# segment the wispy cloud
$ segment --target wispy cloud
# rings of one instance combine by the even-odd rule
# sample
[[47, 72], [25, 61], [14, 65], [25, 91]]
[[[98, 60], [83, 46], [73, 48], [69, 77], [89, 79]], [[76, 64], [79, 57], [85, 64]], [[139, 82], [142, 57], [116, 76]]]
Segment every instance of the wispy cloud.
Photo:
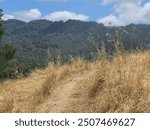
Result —
[[102, 5], [106, 6], [112, 4], [113, 4], [113, 12], [107, 16], [104, 17], [99, 19], [98, 22], [103, 23], [106, 25], [109, 25], [110, 23], [114, 25], [126, 25], [132, 23], [150, 23], [150, 2], [145, 2], [147, 3], [142, 4], [143, 0], [102, 0]]
[[131, 3], [138, 4], [142, 3], [140, 2], [144, 0], [101, 0], [102, 2], [101, 1], [102, 5], [116, 4], [120, 4], [129, 3], [130, 2]]

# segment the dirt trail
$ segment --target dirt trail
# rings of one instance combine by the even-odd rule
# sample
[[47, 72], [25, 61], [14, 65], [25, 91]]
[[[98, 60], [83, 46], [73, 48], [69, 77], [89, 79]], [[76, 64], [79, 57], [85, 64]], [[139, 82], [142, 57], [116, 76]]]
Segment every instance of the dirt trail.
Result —
[[0, 96], [0, 101], [4, 99], [2, 98], [4, 97]]
[[76, 109], [80, 109], [80, 107], [78, 107], [76, 103], [84, 105], [83, 104], [84, 100], [87, 95], [85, 88], [86, 87], [83, 87], [82, 83], [86, 82], [92, 75], [93, 74], [92, 71], [86, 71], [81, 74], [79, 73], [61, 82], [52, 92], [49, 98], [42, 104], [38, 107], [36, 111], [41, 112], [72, 112], [79, 111]]
[[[0, 103], [3, 99], [2, 93], [3, 93], [0, 89]], [[1, 85], [1, 84], [0, 83], [0, 85]]]
[[[88, 89], [83, 84], [87, 82], [92, 76], [94, 72], [91, 68], [87, 70], [83, 70], [65, 77], [64, 79], [57, 82], [55, 86], [51, 89], [50, 93], [51, 94], [40, 100], [38, 100], [40, 95], [39, 94], [37, 90], [37, 88], [41, 88], [41, 87], [43, 83], [46, 78], [46, 73], [42, 74], [40, 73], [35, 76], [33, 75], [28, 78], [18, 79], [20, 80], [8, 81], [2, 85], [0, 93], [0, 110], [2, 112], [8, 112], [6, 111], [13, 112], [82, 112], [82, 110], [86, 104], [88, 109], [88, 102], [86, 101], [88, 93]], [[3, 106], [6, 105], [11, 108], [8, 109], [10, 110], [5, 110], [5, 108], [1, 107], [2, 106]], [[10, 103], [16, 103], [11, 106], [5, 103], [6, 102], [5, 100]], [[3, 92], [7, 92], [7, 94], [5, 98]], [[9, 83], [12, 82], [11, 84]]]

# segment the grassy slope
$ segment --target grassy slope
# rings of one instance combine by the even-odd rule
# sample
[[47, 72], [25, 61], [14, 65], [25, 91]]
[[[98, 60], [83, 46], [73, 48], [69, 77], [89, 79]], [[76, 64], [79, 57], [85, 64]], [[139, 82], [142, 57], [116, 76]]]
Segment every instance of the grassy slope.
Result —
[[43, 70], [38, 70], [34, 72], [28, 77], [15, 80], [9, 80], [1, 84], [0, 85], [0, 112], [150, 112], [150, 52], [141, 52], [133, 54], [128, 54], [121, 56], [117, 56], [111, 61], [102, 60], [97, 62], [89, 63], [83, 60], [79, 59], [73, 60], [72, 63], [63, 66], [50, 64], [47, 69]]

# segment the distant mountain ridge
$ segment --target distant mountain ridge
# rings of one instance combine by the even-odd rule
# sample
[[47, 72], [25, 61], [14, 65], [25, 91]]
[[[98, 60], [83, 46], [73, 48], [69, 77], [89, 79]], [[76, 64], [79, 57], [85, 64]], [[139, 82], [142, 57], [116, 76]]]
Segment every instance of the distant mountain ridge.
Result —
[[121, 40], [125, 49], [126, 50], [130, 50], [138, 48], [143, 49], [150, 47], [150, 25], [140, 24], [136, 25], [132, 24], [122, 27], [107, 27], [101, 24], [94, 22], [85, 22], [74, 20], [69, 20], [65, 22], [61, 21], [53, 22], [46, 20], [37, 20], [26, 23], [26, 22], [21, 21], [13, 19], [14, 20], [10, 20], [4, 21], [4, 27], [5, 33], [2, 40], [2, 44], [10, 43], [14, 44], [20, 48], [18, 52], [12, 62], [16, 64], [22, 64], [28, 68], [34, 68], [44, 66], [50, 61], [54, 61], [60, 54], [63, 62], [67, 61], [70, 56], [80, 56], [89, 59], [93, 58], [92, 57], [91, 53], [96, 51], [96, 49], [89, 39], [91, 37], [101, 46], [102, 43], [104, 43], [107, 51], [109, 52], [113, 51], [113, 44], [109, 42], [107, 34], [109, 34], [115, 37], [115, 30], [119, 28], [128, 32], [126, 33], [121, 32]]

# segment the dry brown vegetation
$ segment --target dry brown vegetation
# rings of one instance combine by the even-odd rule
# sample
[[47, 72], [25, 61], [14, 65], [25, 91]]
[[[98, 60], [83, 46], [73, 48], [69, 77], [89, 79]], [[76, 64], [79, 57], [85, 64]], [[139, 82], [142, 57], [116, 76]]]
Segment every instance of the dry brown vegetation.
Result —
[[96, 61], [92, 62], [88, 62], [80, 58], [72, 60], [72, 62], [64, 65], [56, 64], [50, 64], [47, 69], [43, 70], [38, 70], [32, 73], [29, 77], [6, 81], [0, 84], [0, 112], [150, 112], [150, 52], [140, 52], [131, 54], [117, 55], [114, 59], [110, 61], [103, 59]]

